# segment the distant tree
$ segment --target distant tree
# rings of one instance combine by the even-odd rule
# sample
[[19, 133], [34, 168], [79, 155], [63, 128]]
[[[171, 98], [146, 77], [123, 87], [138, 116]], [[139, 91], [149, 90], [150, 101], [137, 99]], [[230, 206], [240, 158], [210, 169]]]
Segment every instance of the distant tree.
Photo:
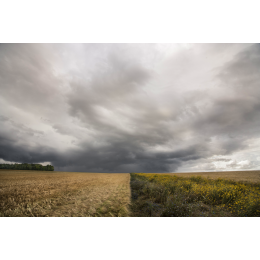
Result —
[[24, 163], [20, 164], [14, 163], [16, 164], [0, 164], [0, 169], [6, 169], [23, 170], [30, 170], [47, 171], [54, 171], [54, 167], [51, 165], [44, 166], [40, 164], [32, 164]]

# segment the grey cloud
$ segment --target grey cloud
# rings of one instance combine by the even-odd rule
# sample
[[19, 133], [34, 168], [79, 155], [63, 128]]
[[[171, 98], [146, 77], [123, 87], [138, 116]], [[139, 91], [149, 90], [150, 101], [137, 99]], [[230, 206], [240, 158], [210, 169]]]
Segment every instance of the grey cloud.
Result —
[[214, 162], [229, 162], [230, 160], [231, 159], [223, 158], [215, 158], [211, 159], [208, 159]]
[[66, 126], [63, 126], [59, 124], [54, 124], [52, 127], [61, 134], [65, 135], [69, 135], [71, 134], [71, 130]]
[[0, 45], [0, 85], [1, 91], [0, 106], [4, 108], [0, 119], [3, 126], [0, 132], [0, 158], [9, 161], [51, 162], [57, 170], [115, 172], [161, 172], [176, 171], [185, 165], [200, 164], [202, 169], [217, 170], [210, 157], [216, 154], [229, 155], [239, 151], [248, 151], [250, 141], [259, 138], [260, 117], [259, 89], [260, 45], [228, 45], [195, 44], [189, 49], [173, 46], [172, 50], [163, 51], [156, 45], [148, 44], [29, 44]]
[[24, 134], [31, 135], [35, 135], [35, 136], [39, 135], [43, 135], [44, 133], [43, 131], [35, 130], [24, 125], [25, 124], [19, 123], [18, 123], [7, 117], [0, 115], [0, 121], [2, 121], [2, 128], [4, 124], [9, 124], [16, 132], [20, 132]]
[[22, 162], [35, 163], [43, 162], [47, 161], [56, 162], [57, 155], [54, 151], [54, 150], [49, 148], [43, 147], [38, 147], [34, 148], [29, 146], [25, 146], [24, 144], [20, 144], [13, 138], [8, 137], [4, 135], [0, 136], [0, 158], [4, 159], [6, 161]]
[[1, 97], [3, 98], [12, 105], [20, 109], [29, 111], [33, 109], [35, 113], [47, 112], [51, 107], [55, 112], [55, 105], [62, 100], [60, 100], [61, 96], [59, 92], [59, 87], [63, 81], [55, 76], [54, 70], [55, 66], [55, 57], [52, 46], [47, 44], [0, 44], [0, 75]]
[[254, 168], [260, 165], [259, 164], [259, 163], [254, 162], [250, 161], [243, 161], [237, 162], [237, 160], [233, 160], [226, 164], [226, 165], [228, 169], [232, 169], [245, 170], [249, 170]]
[[[259, 101], [260, 59], [260, 46], [258, 43], [257, 45], [253, 45], [235, 56], [235, 58], [223, 66], [217, 78], [221, 84], [218, 97], [212, 97], [207, 101], [210, 101], [206, 111], [194, 121], [191, 127], [204, 129], [205, 133], [208, 135], [225, 137], [227, 135], [234, 137], [239, 137], [241, 141], [241, 149], [242, 147], [243, 139], [247, 139], [248, 135], [253, 136], [258, 135], [258, 131], [260, 126], [259, 121], [259, 112], [260, 105]], [[230, 146], [230, 152], [236, 145], [234, 144]], [[234, 143], [235, 140], [229, 140]]]

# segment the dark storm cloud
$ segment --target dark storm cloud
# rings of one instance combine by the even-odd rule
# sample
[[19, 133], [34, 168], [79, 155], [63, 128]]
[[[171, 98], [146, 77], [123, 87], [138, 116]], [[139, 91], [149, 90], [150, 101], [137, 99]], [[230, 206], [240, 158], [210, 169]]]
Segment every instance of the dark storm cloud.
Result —
[[21, 144], [15, 140], [13, 139], [8, 139], [11, 137], [7, 137], [1, 134], [0, 139], [1, 146], [0, 153], [0, 158], [4, 159], [6, 161], [23, 162], [32, 163], [36, 163], [50, 161], [55, 161], [56, 159], [56, 153], [51, 149], [46, 149], [46, 147], [39, 147], [35, 148], [27, 147]]
[[[160, 172], [177, 171], [180, 167], [194, 163], [203, 164], [205, 169], [212, 170], [218, 169], [211, 163], [220, 161], [228, 164], [229, 158], [208, 159], [214, 155], [229, 155], [238, 151], [246, 151], [253, 139], [259, 137], [260, 120], [259, 115], [260, 45], [219, 44], [213, 45], [194, 45], [190, 48], [177, 45], [166, 49], [163, 45], [143, 44], [60, 44], [5, 44], [0, 46], [0, 104], [1, 108], [0, 157], [6, 161], [29, 162], [51, 162], [56, 170], [110, 172]], [[254, 163], [241, 164], [238, 162], [227, 167], [253, 167]]]

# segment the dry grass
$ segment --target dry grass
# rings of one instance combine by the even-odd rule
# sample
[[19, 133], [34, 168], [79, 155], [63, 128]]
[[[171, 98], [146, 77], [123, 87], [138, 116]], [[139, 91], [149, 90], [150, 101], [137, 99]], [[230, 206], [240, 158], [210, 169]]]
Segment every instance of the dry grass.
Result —
[[178, 176], [179, 177], [186, 177], [199, 176], [211, 179], [216, 179], [220, 178], [227, 179], [235, 181], [243, 182], [260, 183], [260, 171], [229, 171], [223, 172], [225, 171], [221, 172], [202, 172], [182, 173], [169, 173], [169, 174]]
[[46, 172], [18, 170], [0, 170], [0, 216], [85, 216], [129, 216], [128, 207], [130, 200], [130, 188], [129, 184], [130, 178], [130, 174], [90, 173], [68, 172]]

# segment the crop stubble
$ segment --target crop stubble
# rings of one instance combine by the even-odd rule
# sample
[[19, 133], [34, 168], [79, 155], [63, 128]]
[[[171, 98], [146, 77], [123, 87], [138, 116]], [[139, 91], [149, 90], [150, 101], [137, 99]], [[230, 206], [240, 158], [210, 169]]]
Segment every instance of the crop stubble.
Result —
[[17, 170], [0, 170], [0, 216], [85, 216], [129, 216], [128, 208], [130, 201], [130, 187], [129, 185], [130, 175], [125, 173], [112, 174], [110, 173], [90, 173], [68, 172], [45, 172]]

